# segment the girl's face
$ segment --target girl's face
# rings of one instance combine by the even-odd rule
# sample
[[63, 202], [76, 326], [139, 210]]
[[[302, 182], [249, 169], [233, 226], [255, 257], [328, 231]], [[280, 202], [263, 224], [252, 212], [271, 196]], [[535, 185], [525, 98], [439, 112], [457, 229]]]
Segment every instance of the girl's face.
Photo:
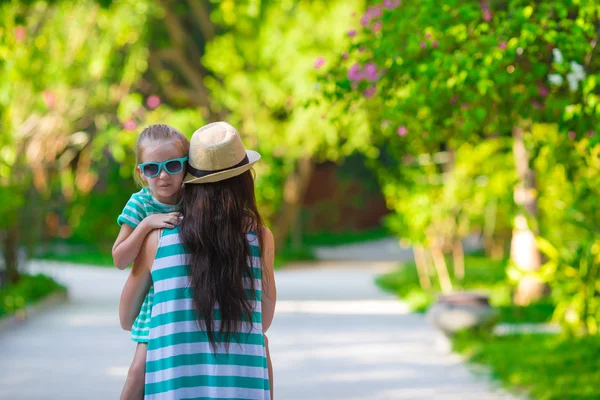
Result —
[[[176, 161], [168, 164], [168, 166], [162, 165], [158, 174], [152, 178], [147, 175], [153, 175], [157, 169], [157, 165], [148, 165], [143, 172], [139, 165], [135, 168], [141, 177], [149, 186], [154, 197], [159, 201], [168, 204], [176, 204], [179, 199], [182, 184], [186, 170], [187, 163], [183, 163], [182, 167], [180, 172], [172, 174], [168, 173], [165, 167], [172, 171], [179, 166]], [[182, 158], [186, 156], [182, 151], [178, 144], [170, 141], [150, 141], [144, 146], [139, 164], [150, 163], [162, 163], [166, 161]]]

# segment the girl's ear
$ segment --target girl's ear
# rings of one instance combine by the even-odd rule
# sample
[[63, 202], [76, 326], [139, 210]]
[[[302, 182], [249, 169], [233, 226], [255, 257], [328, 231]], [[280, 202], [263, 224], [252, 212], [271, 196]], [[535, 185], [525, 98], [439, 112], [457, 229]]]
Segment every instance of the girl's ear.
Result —
[[147, 179], [144, 175], [140, 167], [138, 166], [135, 167], [136, 171], [139, 175], [143, 182], [147, 183]]

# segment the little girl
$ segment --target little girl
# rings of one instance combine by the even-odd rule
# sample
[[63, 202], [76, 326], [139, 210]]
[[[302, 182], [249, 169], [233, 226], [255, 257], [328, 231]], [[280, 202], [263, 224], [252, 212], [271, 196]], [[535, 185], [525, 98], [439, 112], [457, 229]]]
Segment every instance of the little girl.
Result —
[[[113, 259], [116, 267], [123, 270], [136, 259], [148, 233], [155, 229], [172, 228], [179, 224], [182, 183], [185, 175], [189, 146], [189, 140], [175, 128], [162, 124], [155, 124], [144, 129], [137, 140], [136, 151], [137, 164], [136, 171], [136, 179], [145, 185], [143, 189], [132, 195], [117, 221], [121, 228], [112, 250]], [[142, 399], [144, 395], [145, 365], [154, 287], [150, 288], [131, 331], [131, 339], [138, 343], [121, 396], [121, 400]]]

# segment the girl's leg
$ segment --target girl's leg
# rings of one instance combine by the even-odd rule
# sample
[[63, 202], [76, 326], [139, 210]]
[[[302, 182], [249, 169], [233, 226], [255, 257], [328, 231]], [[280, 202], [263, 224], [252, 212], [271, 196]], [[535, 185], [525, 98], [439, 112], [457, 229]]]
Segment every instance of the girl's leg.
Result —
[[138, 342], [133, 360], [128, 372], [127, 378], [119, 400], [141, 400], [144, 398], [145, 370], [147, 347], [147, 343]]

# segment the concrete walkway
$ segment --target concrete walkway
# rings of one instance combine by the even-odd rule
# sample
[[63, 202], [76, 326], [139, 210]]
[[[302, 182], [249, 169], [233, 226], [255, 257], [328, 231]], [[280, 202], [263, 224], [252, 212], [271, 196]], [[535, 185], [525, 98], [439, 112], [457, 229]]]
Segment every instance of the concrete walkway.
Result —
[[[495, 387], [488, 379], [471, 373], [457, 356], [436, 351], [436, 335], [420, 315], [409, 314], [402, 303], [380, 292], [373, 283], [373, 278], [385, 266], [362, 263], [345, 263], [341, 262], [318, 268], [299, 267], [277, 273], [278, 299], [276, 318], [269, 335], [275, 372], [275, 398], [282, 400], [309, 400], [446, 399], [469, 400], [514, 398]], [[30, 268], [34, 271], [43, 271], [68, 285], [70, 289], [70, 302], [0, 333], [0, 399], [82, 399], [97, 400], [117, 399], [134, 349], [127, 333], [120, 330], [117, 317], [118, 298], [127, 273], [110, 269], [37, 263]]]

